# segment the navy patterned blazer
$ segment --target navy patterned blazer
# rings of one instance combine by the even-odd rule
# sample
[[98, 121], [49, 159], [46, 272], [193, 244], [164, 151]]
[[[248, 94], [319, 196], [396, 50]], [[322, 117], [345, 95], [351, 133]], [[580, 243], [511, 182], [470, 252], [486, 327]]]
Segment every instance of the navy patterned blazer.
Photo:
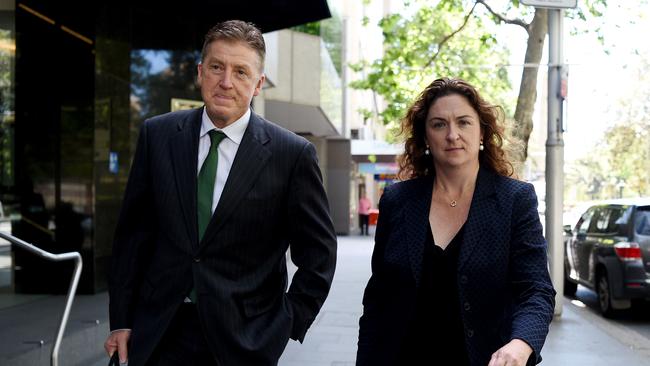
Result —
[[[336, 262], [336, 240], [314, 146], [305, 139], [252, 113], [233, 163], [218, 205], [201, 241], [198, 237], [197, 218], [197, 160], [202, 108], [161, 115], [145, 121], [141, 129], [114, 241], [112, 266], [109, 280], [111, 329], [131, 328], [129, 365], [137, 366], [145, 364], [192, 286], [196, 289], [200, 321], [208, 344], [220, 365], [275, 365], [290, 338], [302, 341], [329, 292]], [[288, 247], [297, 269], [289, 288], [285, 255]]]
[[[546, 337], [553, 314], [555, 293], [548, 274], [546, 245], [537, 211], [537, 198], [531, 184], [498, 175], [486, 168], [480, 167], [459, 255], [457, 278], [460, 309], [469, 361], [472, 366], [486, 366], [494, 352], [514, 338], [522, 339], [535, 350], [528, 363], [533, 365], [541, 361], [540, 352]], [[386, 188], [379, 204], [379, 217], [372, 260], [372, 274], [363, 297], [364, 312], [360, 320], [357, 359], [357, 366], [402, 365], [396, 358], [415, 310], [417, 289], [421, 281], [422, 263], [433, 184], [433, 177], [423, 177], [398, 183]], [[428, 364], [435, 365], [436, 355], [432, 355]]]

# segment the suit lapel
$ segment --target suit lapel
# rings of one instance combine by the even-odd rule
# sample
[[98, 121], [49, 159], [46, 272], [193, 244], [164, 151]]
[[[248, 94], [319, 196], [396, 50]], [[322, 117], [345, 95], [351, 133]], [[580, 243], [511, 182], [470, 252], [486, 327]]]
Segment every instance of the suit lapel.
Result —
[[483, 233], [490, 221], [490, 216], [497, 213], [495, 202], [489, 199], [495, 192], [495, 182], [496, 175], [488, 169], [480, 167], [470, 209], [464, 230], [463, 241], [460, 251], [459, 263], [458, 268], [460, 272], [476, 247], [481, 245], [481, 241], [484, 236]]
[[415, 186], [415, 191], [405, 205], [403, 217], [409, 217], [408, 221], [404, 223], [404, 233], [407, 244], [410, 263], [416, 285], [419, 285], [422, 267], [422, 261], [426, 239], [427, 229], [432, 194], [433, 184], [433, 177], [419, 178]]
[[234, 160], [217, 207], [207, 228], [203, 239], [200, 244], [200, 248], [212, 241], [213, 238], [227, 220], [239, 203], [250, 190], [271, 154], [270, 150], [265, 146], [270, 139], [264, 128], [264, 122], [254, 113], [252, 112], [249, 123]]
[[191, 112], [186, 118], [178, 123], [178, 132], [172, 139], [170, 146], [171, 158], [174, 169], [176, 182], [182, 213], [188, 236], [193, 244], [198, 242], [197, 223], [197, 210], [196, 202], [198, 147], [201, 119], [202, 107]]

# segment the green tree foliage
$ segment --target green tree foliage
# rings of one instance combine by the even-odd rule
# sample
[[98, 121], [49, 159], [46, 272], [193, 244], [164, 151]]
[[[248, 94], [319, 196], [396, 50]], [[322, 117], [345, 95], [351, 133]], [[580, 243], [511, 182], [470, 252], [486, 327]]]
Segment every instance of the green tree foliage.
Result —
[[[200, 51], [184, 51], [180, 50], [166, 51], [134, 50], [131, 54], [131, 81], [132, 105], [132, 116], [137, 121], [142, 121], [152, 116], [169, 112], [171, 108], [171, 98], [177, 98], [196, 100], [202, 100], [196, 83], [197, 71], [197, 64], [200, 59]], [[157, 72], [152, 72], [153, 66], [151, 60], [154, 54], [164, 53], [165, 68]]]
[[[537, 76], [547, 30], [547, 9], [525, 7], [517, 0], [508, 1], [502, 9], [492, 7], [493, 2], [484, 0], [454, 0], [420, 1], [414, 0], [412, 6], [420, 7], [412, 17], [406, 18], [400, 14], [387, 16], [380, 23], [385, 36], [385, 53], [382, 59], [369, 64], [359, 64], [350, 66], [357, 71], [366, 70], [367, 74], [364, 80], [352, 83], [351, 87], [373, 90], [384, 98], [387, 107], [379, 112], [380, 120], [387, 124], [394, 124], [403, 116], [405, 108], [412, 102], [416, 90], [421, 90], [423, 81], [442, 76], [453, 76], [465, 79], [479, 88], [488, 100], [503, 106], [507, 116], [515, 122], [509, 132], [514, 139], [522, 143], [514, 153], [515, 164], [519, 166], [527, 159], [527, 145], [533, 126], [533, 110], [537, 94]], [[506, 63], [507, 50], [497, 41], [493, 27], [495, 25], [513, 25], [525, 31], [528, 40], [521, 80], [517, 102], [510, 101], [506, 93], [511, 90], [506, 69], [499, 66]], [[606, 5], [606, 0], [581, 0], [579, 8], [568, 12], [569, 17], [586, 20], [602, 15]], [[575, 29], [574, 32], [582, 32], [586, 29]], [[361, 111], [367, 116], [369, 111]], [[594, 29], [599, 32], [599, 26]]]
[[606, 162], [608, 168], [609, 181], [616, 184], [623, 184], [626, 190], [635, 196], [641, 196], [648, 193], [649, 184], [649, 169], [650, 153], [649, 155], [650, 143], [649, 135], [650, 127], [648, 119], [640, 121], [622, 121], [608, 130], [604, 139], [605, 146]]
[[487, 98], [507, 107], [513, 105], [507, 101], [507, 93], [510, 89], [506, 68], [489, 66], [506, 64], [509, 52], [498, 43], [494, 35], [486, 30], [482, 19], [466, 14], [463, 8], [442, 0], [435, 6], [421, 6], [412, 15], [407, 17], [401, 14], [391, 14], [383, 18], [379, 23], [384, 37], [384, 56], [380, 59], [370, 62], [364, 61], [349, 66], [355, 71], [364, 73], [366, 77], [361, 80], [353, 81], [349, 86], [359, 89], [369, 89], [382, 97], [386, 107], [376, 111], [361, 110], [365, 119], [376, 114], [379, 120], [391, 127], [395, 127], [419, 92], [429, 83], [436, 78], [446, 76], [460, 77], [480, 87]]
[[579, 202], [603, 198], [603, 187], [607, 184], [605, 170], [601, 160], [593, 155], [590, 155], [578, 160], [574, 163], [565, 165], [565, 188], [565, 193], [572, 193], [573, 197], [569, 199], [565, 199], [566, 202]]
[[[15, 62], [14, 57], [14, 53], [4, 49], [0, 49], [0, 186], [13, 186], [14, 182], [14, 151], [13, 147], [14, 129], [14, 79], [13, 70]], [[0, 29], [0, 42], [7, 44], [14, 42], [13, 35], [11, 31], [4, 29]]]
[[292, 27], [291, 29], [298, 32], [309, 34], [317, 36], [320, 36], [321, 30], [321, 25], [320, 21], [315, 21], [317, 22], [312, 22]]
[[650, 90], [647, 86], [650, 82], [650, 64], [647, 60], [641, 63], [636, 73], [637, 82], [633, 85], [627, 85], [627, 93], [617, 102], [613, 103], [613, 110], [614, 120], [612, 126], [607, 129], [603, 137], [595, 147], [596, 153], [577, 161], [575, 169], [567, 177], [568, 186], [576, 186], [579, 192], [578, 198], [598, 199], [613, 198], [619, 195], [628, 196], [642, 196], [650, 194]]
[[644, 196], [650, 194], [650, 120], [647, 118], [639, 121], [621, 120], [608, 129], [596, 147], [598, 154], [592, 154], [577, 161], [575, 165], [567, 170], [566, 183], [577, 191], [576, 198], [580, 200], [590, 200], [616, 198], [620, 196]]

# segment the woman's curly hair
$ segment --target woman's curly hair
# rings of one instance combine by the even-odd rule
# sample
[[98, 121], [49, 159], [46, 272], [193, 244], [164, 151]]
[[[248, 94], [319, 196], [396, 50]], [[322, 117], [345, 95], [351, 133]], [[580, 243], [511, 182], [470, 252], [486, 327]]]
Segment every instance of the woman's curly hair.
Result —
[[503, 145], [504, 141], [503, 110], [500, 106], [493, 105], [484, 100], [475, 88], [464, 80], [452, 78], [440, 78], [428, 85], [409, 109], [401, 124], [400, 135], [406, 136], [405, 147], [405, 153], [397, 157], [400, 169], [398, 176], [403, 180], [435, 174], [432, 156], [425, 154], [426, 144], [425, 122], [430, 108], [439, 98], [451, 95], [459, 95], [464, 97], [478, 114], [483, 138], [484, 150], [479, 152], [479, 162], [482, 167], [486, 167], [503, 176], [513, 176], [514, 172], [512, 164], [508, 161]]

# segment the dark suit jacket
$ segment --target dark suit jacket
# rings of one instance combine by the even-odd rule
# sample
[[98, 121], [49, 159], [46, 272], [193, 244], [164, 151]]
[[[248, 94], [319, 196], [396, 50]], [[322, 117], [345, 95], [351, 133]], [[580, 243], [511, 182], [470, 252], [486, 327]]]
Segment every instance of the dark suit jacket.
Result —
[[[548, 275], [546, 245], [537, 211], [537, 199], [532, 185], [497, 175], [486, 168], [480, 168], [465, 229], [458, 262], [457, 278], [461, 316], [464, 325], [465, 343], [471, 365], [484, 366], [488, 364], [492, 353], [514, 338], [519, 338], [527, 342], [535, 351], [528, 363], [532, 364], [541, 361], [540, 353], [553, 313], [555, 292]], [[433, 182], [431, 176], [394, 184], [386, 189], [379, 203], [380, 214], [375, 239], [376, 243], [372, 259], [372, 274], [364, 294], [364, 312], [360, 320], [357, 366], [400, 365], [400, 361], [396, 359], [415, 310], [417, 288], [420, 282], [422, 258], [426, 237]], [[428, 364], [435, 364], [436, 355], [432, 354]]]
[[[314, 147], [306, 140], [265, 120], [253, 113], [238, 150], [218, 205], [202, 240], [197, 239], [197, 157], [202, 108], [166, 114], [147, 120], [141, 129], [115, 237], [109, 285], [111, 329], [132, 328], [129, 365], [141, 366], [151, 354], [193, 284], [197, 292], [199, 313], [205, 336], [220, 365], [275, 365], [290, 337], [301, 342], [327, 296], [333, 276], [336, 257], [336, 239]], [[298, 268], [287, 293], [287, 271], [285, 255], [289, 246], [292, 260]]]

